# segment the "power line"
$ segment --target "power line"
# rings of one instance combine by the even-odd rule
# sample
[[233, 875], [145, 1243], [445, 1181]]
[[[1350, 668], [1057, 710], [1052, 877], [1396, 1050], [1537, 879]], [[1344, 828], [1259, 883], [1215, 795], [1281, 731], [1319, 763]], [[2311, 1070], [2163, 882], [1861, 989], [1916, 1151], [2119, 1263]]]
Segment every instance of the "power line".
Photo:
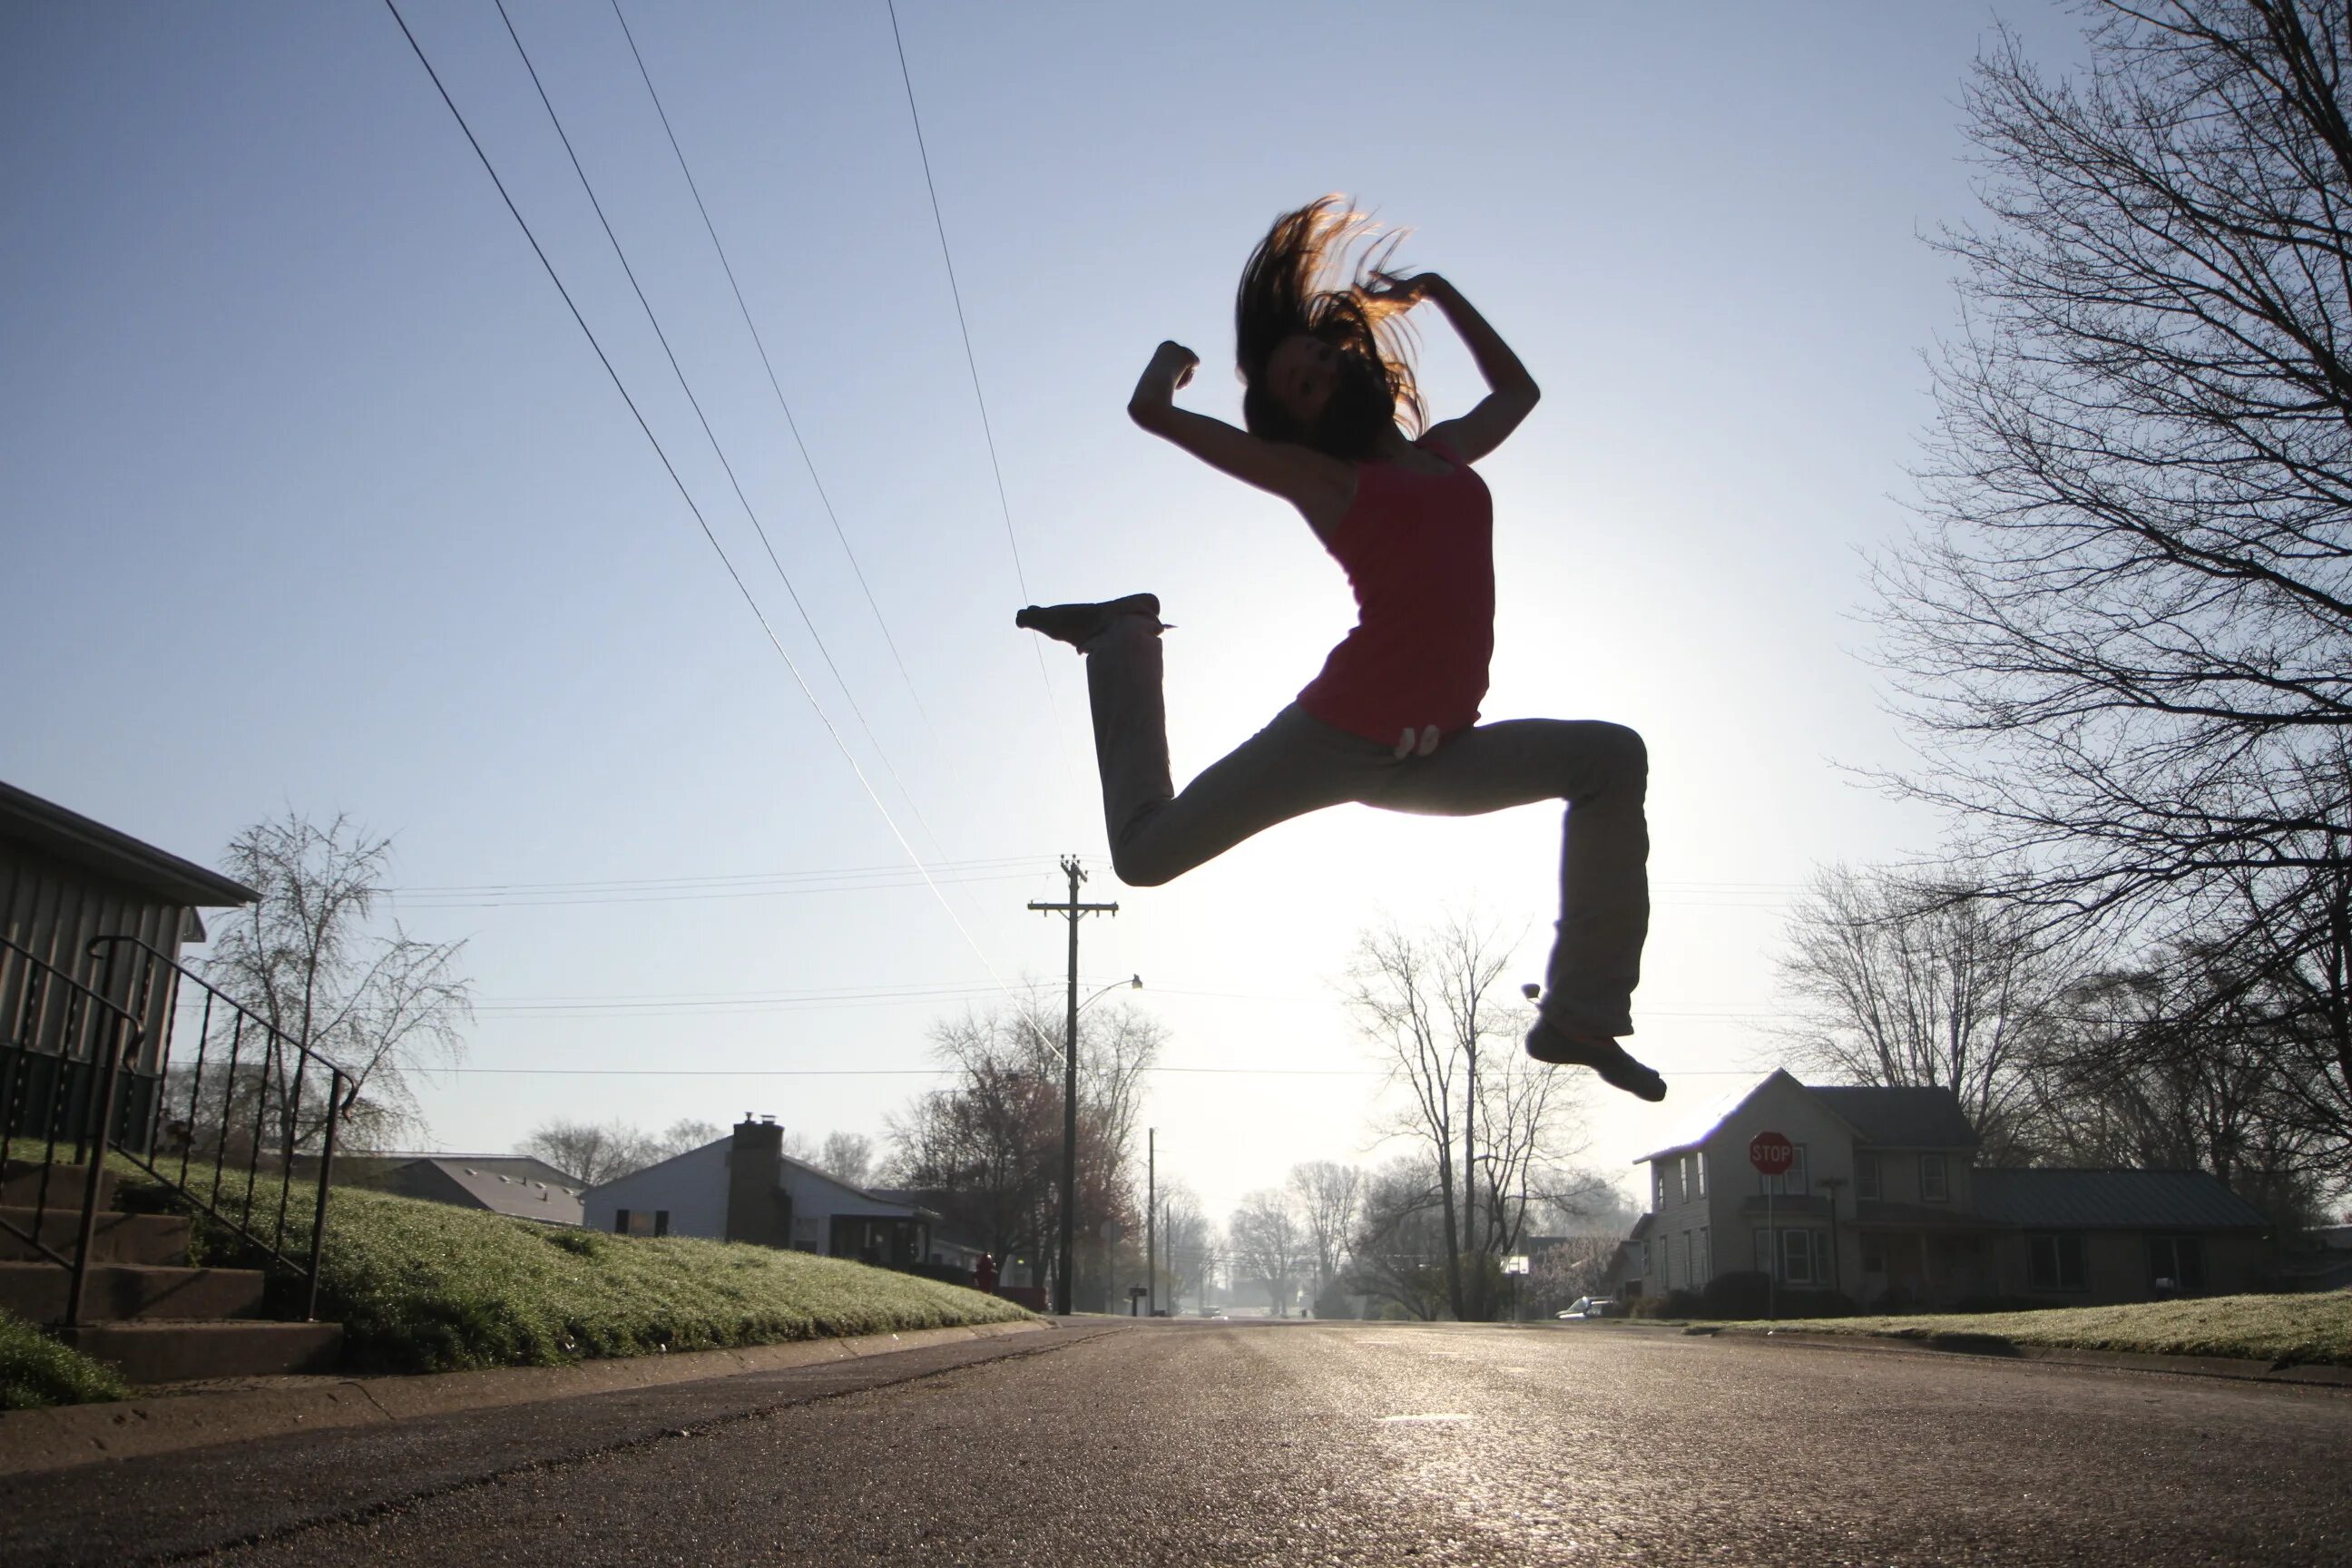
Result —
[[614, 11], [730, 283], [744, 321], [754, 342], [780, 408], [817, 495], [841, 544], [909, 693], [927, 725], [930, 722], [898, 647], [847, 538], [785, 397], [765, 345], [682, 150], [618, 0], [612, 0]]
[[[921, 126], [894, 1], [887, 0], [887, 7], [915, 136], [959, 324], [1009, 544], [1016, 571], [1016, 580], [1024, 601], [1032, 600], [1017, 543], [1002, 469], [958, 281]], [[1031, 639], [1051, 705], [1052, 685], [1044, 662], [1041, 639]]]
[[[573, 895], [538, 894], [479, 897], [431, 897], [404, 900], [403, 907], [412, 910], [522, 909], [790, 897], [920, 888], [927, 880], [907, 868], [891, 874], [831, 884], [692, 889]], [[934, 868], [936, 885], [951, 886], [1034, 879], [1034, 871], [1008, 869], [957, 875], [940, 874]]]
[[[961, 1069], [945, 1066], [932, 1068], [790, 1068], [745, 1069], [653, 1068], [519, 1068], [453, 1067], [418, 1069], [429, 1076], [542, 1076], [546, 1077], [768, 1078], [828, 1077], [863, 1078], [952, 1075]], [[1214, 1076], [1380, 1078], [1389, 1076], [1389, 1068], [1296, 1068], [1245, 1067], [1152, 1067], [1141, 1068], [1144, 1073]], [[1746, 1069], [1667, 1070], [1670, 1078], [1731, 1077], [1756, 1079], [1765, 1075]]]
[[[740, 576], [614, 367], [467, 121], [405, 21], [395, 0], [384, 0], [389, 10], [513, 216], [649, 443], [729, 576], [816, 716], [905, 853], [929, 883], [929, 872], [826, 713]], [[934, 897], [997, 984], [1005, 988], [992, 963], [937, 885], [932, 883]]]
[[[411, 884], [386, 891], [403, 895], [486, 895], [516, 892], [630, 889], [660, 887], [717, 887], [759, 882], [819, 879], [900, 873], [906, 868], [898, 862], [888, 865], [784, 871], [676, 875], [648, 878], [591, 879], [583, 880], [532, 882], [525, 881], [477, 884]], [[1034, 863], [1039, 856], [1013, 856], [934, 862], [934, 869], [961, 870], [981, 868], [1008, 868]]]
[[767, 531], [706, 416], [611, 224], [510, 17], [504, 0], [493, 0], [584, 191], [684, 394], [781, 582], [870, 745], [936, 849], [941, 846], [878, 740], [776, 552]]

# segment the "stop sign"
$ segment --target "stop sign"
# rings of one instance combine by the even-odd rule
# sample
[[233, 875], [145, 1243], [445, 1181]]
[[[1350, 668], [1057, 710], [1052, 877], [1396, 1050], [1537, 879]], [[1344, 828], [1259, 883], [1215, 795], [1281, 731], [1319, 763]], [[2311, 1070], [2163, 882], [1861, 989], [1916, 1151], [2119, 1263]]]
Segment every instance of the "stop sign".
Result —
[[1751, 1163], [1758, 1171], [1768, 1177], [1784, 1174], [1792, 1165], [1795, 1155], [1794, 1145], [1782, 1133], [1769, 1131], [1758, 1133], [1750, 1142], [1748, 1152]]

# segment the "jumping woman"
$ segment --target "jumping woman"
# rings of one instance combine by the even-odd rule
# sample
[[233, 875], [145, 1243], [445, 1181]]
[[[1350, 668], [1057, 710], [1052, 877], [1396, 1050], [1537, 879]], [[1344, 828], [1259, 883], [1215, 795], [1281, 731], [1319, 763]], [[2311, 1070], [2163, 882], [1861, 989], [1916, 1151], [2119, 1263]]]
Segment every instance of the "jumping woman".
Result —
[[[1633, 730], [1608, 722], [1541, 720], [1477, 723], [1488, 683], [1495, 607], [1491, 495], [1471, 465], [1497, 447], [1533, 410], [1539, 390], [1511, 350], [1454, 286], [1431, 272], [1404, 277], [1348, 258], [1366, 223], [1330, 196], [1280, 217], [1246, 263], [1238, 290], [1236, 332], [1244, 430], [1174, 405], [1200, 362], [1191, 349], [1163, 342], [1141, 375], [1129, 406], [1134, 422], [1228, 475], [1290, 501], [1350, 579], [1360, 620], [1292, 704], [1180, 794], [1172, 789], [1165, 731], [1160, 603], [1154, 595], [1022, 609], [1015, 624], [1072, 645], [1085, 657], [1113, 868], [1130, 886], [1160, 886], [1280, 821], [1345, 802], [1425, 815], [1474, 816], [1551, 798], [1566, 801], [1560, 916], [1528, 1053], [1540, 1061], [1591, 1067], [1610, 1084], [1651, 1101], [1664, 1098], [1664, 1079], [1622, 1049], [1648, 919], [1645, 746]], [[1397, 318], [1424, 300], [1435, 304], [1465, 342], [1490, 391], [1468, 414], [1428, 427]]]

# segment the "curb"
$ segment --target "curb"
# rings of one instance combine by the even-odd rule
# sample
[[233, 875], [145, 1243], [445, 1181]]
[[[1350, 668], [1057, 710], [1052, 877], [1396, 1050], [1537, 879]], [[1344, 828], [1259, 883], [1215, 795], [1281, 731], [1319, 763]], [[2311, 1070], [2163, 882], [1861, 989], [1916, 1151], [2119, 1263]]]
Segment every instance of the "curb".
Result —
[[693, 1352], [594, 1360], [565, 1365], [334, 1379], [297, 1379], [283, 1386], [170, 1395], [0, 1414], [0, 1476], [35, 1473], [303, 1431], [398, 1422], [438, 1415], [593, 1394], [877, 1356], [933, 1345], [1052, 1330], [1052, 1321], [1029, 1321], [802, 1341]]
[[2151, 1372], [2271, 1384], [2352, 1390], [2352, 1366], [2269, 1362], [2247, 1358], [2111, 1351], [2032, 1345], [1990, 1333], [1930, 1333], [1915, 1337], [1892, 1334], [1854, 1334], [1722, 1326], [1693, 1325], [1679, 1331], [1689, 1335], [1766, 1341], [1790, 1345], [1896, 1352], [1910, 1352], [2066, 1365]]

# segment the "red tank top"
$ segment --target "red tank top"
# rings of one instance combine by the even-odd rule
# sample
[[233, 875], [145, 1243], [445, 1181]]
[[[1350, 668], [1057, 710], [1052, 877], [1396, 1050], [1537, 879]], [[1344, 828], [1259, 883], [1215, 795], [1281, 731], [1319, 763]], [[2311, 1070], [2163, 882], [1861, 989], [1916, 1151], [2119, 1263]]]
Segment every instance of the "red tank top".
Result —
[[1491, 497], [1483, 481], [1454, 450], [1441, 445], [1423, 448], [1456, 465], [1447, 475], [1423, 474], [1391, 463], [1362, 463], [1355, 500], [1322, 542], [1346, 572], [1359, 605], [1359, 623], [1328, 658], [1322, 671], [1297, 697], [1309, 715], [1359, 735], [1395, 745], [1406, 730], [1448, 734], [1475, 725], [1488, 685], [1495, 608]]

